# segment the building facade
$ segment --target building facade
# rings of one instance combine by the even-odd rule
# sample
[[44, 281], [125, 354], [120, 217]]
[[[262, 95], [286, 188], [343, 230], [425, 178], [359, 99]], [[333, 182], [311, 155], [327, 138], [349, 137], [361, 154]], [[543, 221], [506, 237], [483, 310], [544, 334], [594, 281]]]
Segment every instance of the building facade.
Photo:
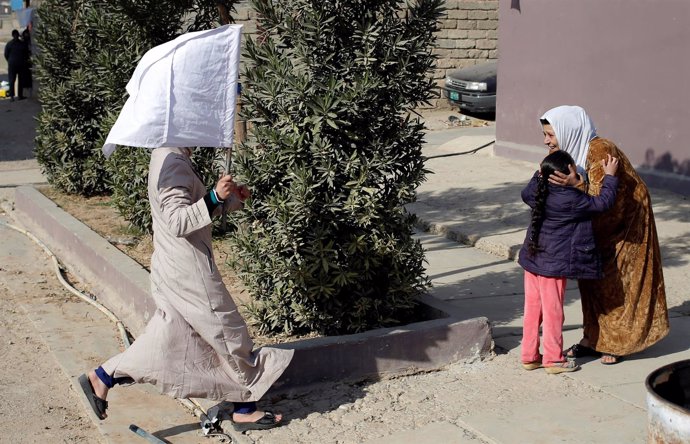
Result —
[[563, 104], [580, 105], [588, 111], [600, 135], [613, 141], [623, 150], [650, 186], [661, 187], [690, 195], [690, 130], [688, 104], [690, 100], [690, 60], [686, 43], [690, 40], [690, 3], [686, 0], [668, 0], [661, 2], [638, 0], [501, 0], [499, 8], [501, 57], [498, 62], [497, 125], [496, 154], [538, 162], [545, 154], [538, 118], [548, 109]]

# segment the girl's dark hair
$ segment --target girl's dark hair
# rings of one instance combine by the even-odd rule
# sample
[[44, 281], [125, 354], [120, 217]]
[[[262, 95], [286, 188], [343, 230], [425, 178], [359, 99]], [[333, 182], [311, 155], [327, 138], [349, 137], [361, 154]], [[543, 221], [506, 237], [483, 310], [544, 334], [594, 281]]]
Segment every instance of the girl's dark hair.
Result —
[[546, 199], [548, 195], [548, 177], [556, 171], [566, 174], [570, 173], [569, 166], [574, 164], [572, 157], [566, 152], [561, 150], [557, 150], [545, 157], [540, 166], [540, 175], [538, 179], [537, 189], [535, 197], [535, 206], [532, 210], [531, 229], [528, 246], [530, 254], [534, 255], [539, 251], [538, 244], [539, 236], [545, 215]]
[[542, 119], [544, 118], [540, 119], [540, 123], [543, 125], [550, 125], [550, 122], [546, 119]]

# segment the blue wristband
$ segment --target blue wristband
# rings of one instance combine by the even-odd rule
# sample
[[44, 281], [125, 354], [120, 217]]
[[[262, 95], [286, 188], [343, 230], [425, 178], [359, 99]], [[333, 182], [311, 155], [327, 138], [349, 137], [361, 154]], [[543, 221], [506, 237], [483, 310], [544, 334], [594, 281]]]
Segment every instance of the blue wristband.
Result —
[[217, 194], [215, 189], [213, 188], [211, 191], [211, 199], [213, 204], [221, 204], [225, 202], [219, 198]]

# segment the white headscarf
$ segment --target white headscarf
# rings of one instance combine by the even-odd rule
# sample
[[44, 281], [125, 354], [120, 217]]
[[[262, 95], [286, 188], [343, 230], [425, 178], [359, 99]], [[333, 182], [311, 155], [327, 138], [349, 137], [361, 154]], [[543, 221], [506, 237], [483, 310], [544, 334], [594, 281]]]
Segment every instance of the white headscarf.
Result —
[[565, 105], [549, 109], [541, 118], [549, 122], [554, 130], [560, 148], [570, 154], [576, 163], [577, 169], [580, 174], [585, 174], [586, 162], [589, 149], [589, 142], [597, 136], [595, 127], [591, 119], [583, 108], [578, 106], [569, 106]]

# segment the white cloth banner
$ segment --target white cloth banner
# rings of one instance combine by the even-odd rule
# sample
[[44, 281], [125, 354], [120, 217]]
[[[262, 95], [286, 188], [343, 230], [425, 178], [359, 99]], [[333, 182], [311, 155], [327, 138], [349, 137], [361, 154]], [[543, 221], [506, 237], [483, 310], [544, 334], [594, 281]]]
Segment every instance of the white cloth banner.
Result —
[[108, 136], [102, 149], [106, 157], [110, 157], [118, 145], [149, 148], [166, 147], [232, 147], [240, 54], [242, 25], [226, 25], [214, 29], [184, 34], [171, 41], [153, 48], [143, 56], [126, 87], [129, 96]]

